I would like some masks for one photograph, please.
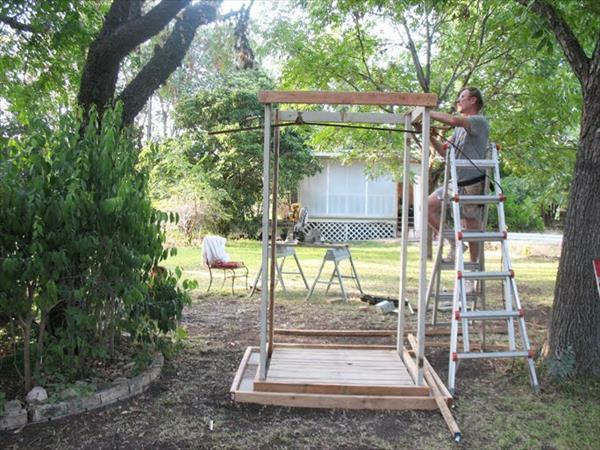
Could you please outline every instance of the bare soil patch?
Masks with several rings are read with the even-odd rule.
[[[455,448],[439,412],[413,411],[355,411],[270,407],[233,403],[229,397],[230,386],[247,345],[258,345],[259,326],[258,322],[259,298],[201,296],[185,311],[183,322],[189,331],[189,343],[177,356],[165,362],[161,378],[145,393],[128,401],[100,410],[43,424],[29,426],[18,432],[0,433],[0,449],[30,448],[72,449],[157,448],[165,449],[198,448]],[[491,414],[511,414],[510,404],[502,401],[502,390],[510,386],[517,386],[517,395],[529,395],[529,386],[523,368],[510,362],[473,361],[459,370],[458,378],[462,396],[454,413],[465,437],[462,448],[485,448],[487,436],[479,435],[481,419]],[[280,299],[277,304],[275,327],[339,329],[390,329],[395,327],[396,315],[383,316],[373,307],[360,311],[361,302],[353,301],[347,304],[309,303]],[[445,348],[429,350],[428,358],[443,379],[446,375],[448,354]],[[393,343],[392,338],[348,338],[322,337],[317,342]],[[306,341],[306,338],[282,336],[277,340],[288,342]]]

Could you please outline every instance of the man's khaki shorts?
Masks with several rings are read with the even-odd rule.
[[[483,206],[481,205],[468,204],[468,205],[461,205],[461,219],[473,219],[482,220]],[[484,193],[485,181],[481,181],[467,186],[459,186],[459,195],[481,195]],[[438,199],[443,201],[443,187],[439,187],[435,192]],[[451,198],[453,194],[450,191],[449,195]]]

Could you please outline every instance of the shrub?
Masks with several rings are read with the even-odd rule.
[[[130,132],[121,129],[121,107],[105,111],[102,119],[92,113],[85,129],[75,114],[64,115],[56,127],[51,128],[41,121],[33,122],[25,135],[9,141],[0,158],[0,248],[0,312],[16,319],[21,331],[25,385],[30,387],[33,375],[39,378],[45,373],[56,371],[68,379],[87,373],[92,361],[108,357],[123,330],[137,332],[156,319],[149,315],[136,322],[127,312],[149,300],[149,270],[169,255],[163,248],[164,235],[163,224],[176,221],[176,216],[155,210],[149,201],[147,171],[137,168],[138,153]]]
[[[507,226],[510,231],[544,231],[544,223],[540,209],[533,198],[528,194],[526,182],[519,178],[510,176],[503,178],[502,183],[503,190],[507,197],[504,203],[505,214],[505,218]],[[492,227],[497,227],[497,208],[491,206],[488,223]]]

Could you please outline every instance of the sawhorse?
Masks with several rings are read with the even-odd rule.
[[[309,288],[307,281],[303,272],[294,248],[290,246],[282,245],[276,245],[276,258],[277,260],[281,259],[281,262],[276,262],[275,266],[277,274],[277,280],[281,285],[284,294],[287,293],[283,278],[283,274],[299,274],[301,277],[307,291]],[[293,256],[298,270],[297,272],[284,272],[283,267],[285,260],[289,256]],[[262,274],[262,267],[261,267],[253,283],[249,296],[252,296],[255,292],[257,288],[258,282]]]
[[[316,278],[305,300],[308,301],[312,295],[316,286],[318,283],[327,284],[327,288],[324,294],[327,294],[332,284],[339,284],[344,302],[348,302],[345,287],[344,289],[343,279],[353,279],[362,296],[363,292],[360,283],[352,258],[351,253],[347,245],[343,245],[328,249],[325,254]],[[322,271],[327,261],[332,261],[334,265],[334,269],[328,282],[326,281],[320,281]],[[339,265],[345,259],[349,260],[351,268],[351,274],[348,276],[342,276]],[[337,283],[333,281],[337,278]]]

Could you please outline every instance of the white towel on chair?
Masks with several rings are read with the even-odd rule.
[[[202,260],[205,265],[211,265],[218,261],[223,262],[229,262],[229,257],[225,250],[226,239],[224,237],[216,236],[207,236],[203,239],[202,248]]]

